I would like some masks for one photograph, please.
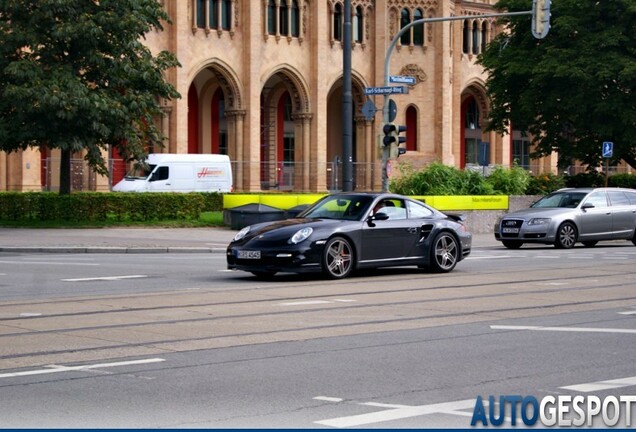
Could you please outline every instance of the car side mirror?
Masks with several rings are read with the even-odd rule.
[[[586,210],[591,208],[595,208],[595,206],[591,203],[586,203],[581,206],[582,211],[583,210]]]
[[[389,219],[389,215],[383,212],[378,212],[378,213],[372,216],[371,216],[373,220],[387,220]]]

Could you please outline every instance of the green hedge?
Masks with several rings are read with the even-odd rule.
[[[0,196],[0,220],[15,221],[37,220],[42,221],[64,221],[101,222],[110,218],[119,221],[189,220],[199,218],[202,212],[222,211],[222,195],[215,193],[102,193],[90,192],[65,195],[49,192],[2,192]]]

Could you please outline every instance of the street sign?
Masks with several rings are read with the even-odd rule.
[[[613,155],[613,142],[603,142],[602,147],[602,157],[605,158],[611,158]]]
[[[415,85],[416,81],[415,77],[409,76],[390,76],[389,78],[389,82],[392,83],[404,84]]]
[[[372,120],[376,113],[377,109],[374,103],[369,99],[362,105],[361,111],[367,120]]]
[[[376,95],[399,94],[408,94],[408,87],[404,86],[388,86],[384,87],[369,87],[365,88],[365,95]]]

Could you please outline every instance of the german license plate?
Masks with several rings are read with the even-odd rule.
[[[503,229],[502,227],[502,232],[505,233],[511,234],[514,233],[519,233],[519,228],[514,228],[504,227]]]
[[[237,258],[242,259],[260,259],[261,257],[261,251],[240,250],[239,252],[238,250]]]

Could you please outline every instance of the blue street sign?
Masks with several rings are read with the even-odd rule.
[[[602,157],[605,158],[611,158],[613,155],[613,142],[603,142],[602,147]]]
[[[376,95],[397,94],[408,94],[408,87],[404,86],[387,86],[385,87],[369,87],[365,88],[365,95]]]
[[[404,84],[415,85],[416,81],[415,77],[409,76],[389,76],[389,82],[392,83]]]
[[[372,120],[376,113],[377,109],[375,105],[371,100],[367,100],[363,106],[362,107],[361,111],[367,120]]]

